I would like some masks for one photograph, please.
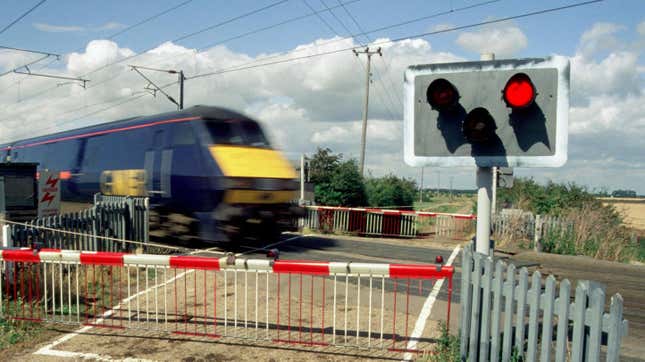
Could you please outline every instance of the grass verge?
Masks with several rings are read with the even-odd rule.
[[[439,338],[435,347],[424,361],[433,362],[460,362],[460,340],[459,336],[450,334],[445,323],[441,322],[440,323],[441,336]]]
[[[0,318],[0,350],[4,350],[9,347],[39,334],[42,329],[42,325],[43,324],[23,321],[9,320]]]

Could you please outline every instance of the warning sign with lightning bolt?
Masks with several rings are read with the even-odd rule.
[[[38,213],[39,217],[50,216],[59,214],[60,208],[60,189],[59,176],[57,172],[41,171],[39,179],[39,202]]]

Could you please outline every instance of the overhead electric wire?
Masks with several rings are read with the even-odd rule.
[[[153,15],[137,23],[120,30],[117,32],[106,38],[111,40],[135,28],[158,18],[168,13],[186,5],[195,0],[186,0],[171,7]],[[47,67],[59,59],[59,56],[56,54],[50,54],[58,57],[38,68],[39,70]],[[0,94],[4,92],[21,81],[16,81],[10,86],[0,90]],[[73,51],[78,52],[82,51],[85,47],[80,47]],[[17,50],[25,50],[12,48],[12,49]],[[31,99],[31,97],[27,99]]]
[[[555,12],[577,7],[598,3],[605,0],[588,0],[590,1],[579,2],[562,6],[535,11],[506,17],[502,18],[474,23],[443,29],[427,32],[376,42],[372,45],[382,45],[394,43],[412,38],[421,38],[433,35],[467,29],[528,17]],[[244,66],[233,67],[195,75],[186,79],[194,79],[235,72],[245,70],[258,68],[272,65],[281,64],[311,58],[357,49],[357,47],[353,46],[345,48],[328,51],[322,53],[306,55],[299,57],[284,59],[260,64]]]
[[[263,11],[282,4],[289,0],[281,0],[271,4],[225,20],[197,31],[184,35],[169,41],[174,43],[176,42],[201,33],[204,31],[210,30],[227,24],[233,21],[241,19],[248,16],[254,15],[261,11]],[[148,48],[139,53],[119,59],[99,67],[79,76],[83,78],[107,68],[125,61],[133,59],[147,53],[162,44],[158,44]],[[58,87],[53,87],[47,89],[44,91],[28,97],[24,100],[32,99]],[[106,81],[94,84],[95,87]],[[125,70],[121,70],[117,76],[121,74]],[[116,79],[116,76],[112,77]]]
[[[280,22],[259,28],[243,33],[212,43],[205,45],[197,50],[203,50],[209,48],[235,40],[251,35],[265,31],[284,25],[300,20],[308,18],[326,11],[327,10],[312,10],[312,12],[306,14],[300,15],[284,20]],[[347,4],[355,3],[362,0],[350,0],[344,3]]]
[[[8,74],[10,74],[20,69],[25,68],[26,68],[43,60],[49,58],[49,55],[45,55],[41,57],[28,63],[21,65],[10,70],[0,73],[0,77],[2,77]]]
[[[47,1],[48,0],[42,0],[39,2],[20,16],[2,29],[0,30],[0,34],[4,33],[7,30],[17,23],[32,12],[37,8]]]
[[[502,0],[489,0],[458,8],[440,12],[381,27],[365,32],[365,34],[369,34],[394,28],[429,19],[437,17],[467,10],[497,2]],[[197,50],[202,50],[233,40],[264,31],[295,21],[316,15],[318,13],[324,12],[327,10],[312,12],[312,13],[294,17],[278,23],[265,27],[260,28],[214,43],[208,45]],[[285,54],[280,54],[252,61],[243,64],[245,65],[282,57]],[[352,38],[359,34],[352,34],[349,38],[333,39],[318,45],[325,45],[332,44]],[[58,87],[53,87],[27,97],[22,100],[25,101],[35,98],[52,90]],[[93,83],[89,88],[94,88],[106,83],[116,78],[123,73],[123,69],[120,73],[108,80]],[[288,53],[293,54],[305,51],[308,49],[296,49]],[[362,0],[352,0],[342,3],[345,5],[355,3]],[[329,9],[334,9],[339,6],[333,6]]]
[[[183,35],[175,39],[171,40],[171,42],[177,42],[215,28],[249,16],[254,15],[262,11],[264,11],[284,3],[289,0],[281,0],[271,4],[261,7],[226,20],[191,33]],[[149,48],[140,53],[124,58],[118,60],[95,69],[81,76],[83,77],[124,61],[129,60],[146,53],[151,50],[156,48],[158,45],[157,46]],[[49,88],[23,99],[23,101],[35,98],[49,92],[59,87],[58,86]],[[120,73],[107,80],[94,83],[93,86],[87,87],[89,89],[95,88],[100,85],[109,82],[124,73],[123,69]],[[185,5],[188,2],[184,2],[179,5]],[[154,16],[148,19],[154,18]],[[7,118],[1,121],[9,119]],[[358,1],[360,0],[353,0]]]
[[[398,92],[394,91],[394,86],[391,88],[387,87],[378,69],[374,63],[374,71],[377,80],[386,94],[388,99],[396,110],[397,108],[397,102],[396,104],[395,99],[399,102],[398,106],[400,110],[403,109],[403,103],[402,99],[398,96]],[[339,4],[350,18],[366,40],[368,44],[372,43],[372,39],[368,36],[355,18],[343,4],[338,0],[337,0]],[[391,113],[392,120],[397,118]],[[377,58],[380,58],[383,62],[383,55]],[[393,96],[392,93],[397,94],[397,97]],[[386,69],[385,71],[386,77],[388,69]],[[325,0],[319,0],[322,2]],[[367,47],[367,44],[363,45]]]
[[[284,21],[262,28],[253,30],[253,31],[244,33],[235,37],[231,38],[225,41],[237,39],[246,36],[264,31],[298,20],[315,15],[317,13],[312,11],[312,13],[299,16],[293,17]],[[120,76],[126,72],[122,70],[110,78],[102,81],[96,82],[87,87],[87,91],[88,90],[95,88],[104,84],[112,81],[116,79]],[[51,88],[45,89],[40,92],[31,95],[21,100],[24,101],[39,97],[41,95],[48,93],[53,90],[59,87],[53,87]],[[266,9],[269,7],[265,7],[254,10],[249,13],[243,14],[237,18],[251,15],[256,13],[260,11],[260,9]],[[362,0],[349,0],[343,4],[349,4],[357,2]],[[278,2],[268,6],[277,6],[282,2]],[[143,54],[149,50],[153,49],[155,48],[150,48],[144,52],[140,53],[136,56]],[[84,77],[92,73],[86,73]],[[219,25],[223,25],[223,23],[219,23]],[[155,18],[154,17],[148,18],[150,19]],[[317,12],[319,13],[325,10]],[[213,26],[209,27],[213,29]],[[187,37],[185,35],[181,37]],[[110,66],[111,64],[106,65]],[[5,119],[0,121],[7,120]],[[122,59],[122,61],[126,59]]]
[[[335,34],[340,37],[342,37],[336,30],[336,29],[331,26],[324,18],[320,13],[316,13],[317,17]],[[383,103],[384,105],[391,117],[394,118],[393,112],[392,111],[389,106],[384,101]],[[366,70],[365,67],[361,61],[356,57],[354,57],[363,70]],[[315,9],[306,1],[308,0],[303,0],[306,6],[310,8],[311,10],[315,12]],[[321,0],[321,2],[330,13],[331,11],[329,8],[326,3],[325,3]],[[345,28],[351,35],[351,30],[350,32],[345,26]],[[341,4],[338,6],[342,6],[342,2]],[[380,93],[379,96],[380,98]]]
[[[188,38],[216,28],[255,14],[261,11],[264,11],[284,3],[289,0],[280,0],[268,5],[225,20],[191,33],[180,36],[169,41],[165,41],[162,43],[148,48],[141,52],[128,57],[123,58],[107,64],[93,70],[83,75],[83,77],[92,74],[116,64],[122,63],[122,62],[136,58],[156,48],[162,44],[168,42],[176,43],[180,41]]]
[[[398,23],[392,24],[382,27],[366,31],[365,34],[370,34],[390,29],[433,18],[454,13],[501,1],[503,0],[488,0],[482,2],[455,9],[451,9],[450,11],[444,11],[424,16]],[[244,66],[272,59],[280,58],[286,55],[291,55],[304,52],[310,49],[305,48],[299,48],[301,49],[296,49],[284,54],[278,54],[236,65],[234,68],[240,66]],[[328,45],[349,40],[355,38],[358,34],[353,34],[347,37],[338,39],[337,38],[317,44],[320,46]],[[349,4],[360,0],[356,0],[354,1],[348,1],[343,4]],[[334,9],[336,7],[330,7],[330,9]],[[325,9],[321,12],[327,11]]]
[[[232,18],[225,21],[205,28],[185,35],[175,39],[171,42],[177,42],[202,33],[208,31],[235,21],[261,12],[277,6],[287,2],[289,0],[281,0],[276,2],[275,2],[263,7],[256,9],[252,11]]]
[[[385,41],[377,42],[379,44],[385,44],[397,42],[412,38],[416,38],[429,36],[437,34],[472,28],[512,20],[550,13],[601,2],[605,0],[590,0],[566,5],[558,7],[544,9],[540,10],[506,17],[498,19],[480,22],[427,32],[407,36]],[[337,53],[354,49],[356,47],[352,47],[318,54],[314,54],[302,57],[283,60],[270,63],[265,63],[247,67],[222,70],[216,72],[206,73],[188,78],[189,79],[196,79],[221,74],[243,70],[257,68],[270,65],[283,63],[331,54]],[[163,87],[174,84],[174,82]],[[78,118],[83,118],[87,115],[85,115]]]
[[[33,50],[21,48],[6,46],[0,45],[0,49],[11,50],[15,51],[32,53],[46,55],[60,57],[60,55],[58,54],[43,51]]]
[[[337,0],[343,9],[346,13],[351,19],[361,33],[367,40],[370,44],[373,41],[369,35],[367,35],[365,31],[355,17],[344,4],[341,3],[340,0]],[[391,88],[389,89],[395,89],[394,83],[389,75],[389,68],[382,56],[379,57],[385,66],[385,78],[389,81]],[[395,98],[398,102],[399,106],[403,109],[403,101],[399,93],[395,91],[393,92],[396,96]],[[388,89],[384,86],[383,84],[384,89]],[[390,93],[388,90],[388,95]]]
[[[578,2],[557,7],[550,8],[509,16],[503,18],[490,20],[426,32],[400,37],[394,39],[381,41],[373,45],[380,45],[394,43],[412,38],[416,38],[425,37],[438,34],[451,32],[483,26],[507,21],[551,13],[601,2],[604,0],[588,0],[590,1]],[[259,64],[252,64],[248,63],[241,65],[200,74],[187,78],[189,80],[202,78],[245,70],[286,63],[305,59],[348,51],[356,48],[355,46],[346,48],[293,58],[283,59],[271,62],[267,62]],[[108,108],[77,117],[75,120],[84,118],[88,116],[103,112],[119,105],[124,104],[139,99],[139,97],[127,99],[123,102]],[[448,13],[455,12],[455,8]],[[173,82],[167,86],[171,85],[177,82]]]
[[[160,12],[145,19],[140,21],[137,23],[127,27],[111,35],[107,39],[111,40],[139,26],[149,22],[158,18],[168,13],[186,5],[190,3],[195,0],[187,0]]]

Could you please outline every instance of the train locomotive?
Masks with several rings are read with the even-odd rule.
[[[180,224],[182,233],[211,241],[234,241],[246,236],[262,239],[274,239],[280,232],[294,229],[293,219],[303,214],[303,209],[293,203],[297,198],[298,183],[295,169],[285,157],[271,146],[258,122],[244,115],[220,107],[196,106],[181,111],[131,118],[0,145],[0,157],[6,162],[38,162],[40,170],[59,172],[62,202],[91,203],[94,194],[100,192],[106,195],[148,196],[159,227]]]

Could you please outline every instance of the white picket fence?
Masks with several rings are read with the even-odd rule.
[[[502,213],[494,214],[492,220],[493,231],[495,240],[503,240],[508,239],[515,240],[519,238],[524,238],[532,241],[535,251],[541,251],[541,242],[543,238],[551,232],[557,232],[562,233],[572,226],[571,222],[560,217],[541,215],[535,215],[529,212],[515,213]]]
[[[554,276],[550,274],[544,281],[539,271],[533,272],[529,289],[529,273],[525,267],[517,271],[515,266],[501,261],[494,262],[490,257],[474,252],[470,246],[464,249],[462,262],[460,351],[462,361],[500,361],[518,360],[527,361],[551,361],[599,361],[601,356],[601,345],[606,345],[606,361],[618,361],[622,336],[627,335],[628,322],[623,319],[623,300],[620,294],[612,295],[609,313],[604,313],[605,303],[605,291],[591,282],[579,282],[575,290],[575,300],[571,302],[572,290],[570,282],[565,279],[558,284]]]

